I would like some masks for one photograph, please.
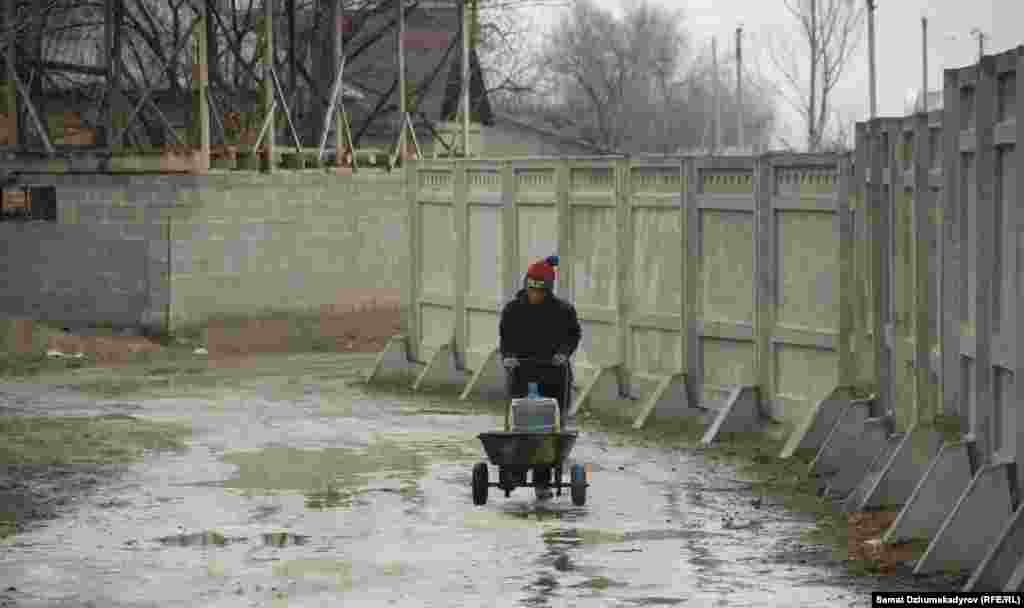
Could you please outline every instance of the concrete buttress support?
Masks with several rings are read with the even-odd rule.
[[[971,465],[968,441],[945,444],[936,455],[925,474],[918,482],[903,508],[883,537],[883,542],[891,544],[911,539],[931,539],[938,532],[947,516],[954,507],[958,499],[971,482]]]
[[[848,447],[856,443],[860,438],[865,422],[870,417],[870,403],[866,401],[853,401],[841,414],[826,437],[808,468],[808,475],[816,481],[819,490],[823,488],[825,483],[842,468],[843,464],[842,458]]]
[[[1016,571],[1024,562],[1024,506],[1018,506],[1015,512],[1005,524],[996,540],[964,586],[963,591],[1019,591],[1020,581],[1011,588],[1006,587]]]
[[[654,390],[645,400],[640,408],[640,412],[633,424],[634,429],[641,429],[645,424],[660,420],[666,420],[707,415],[708,410],[691,404],[688,395],[687,376],[683,372],[662,377]]]
[[[1008,463],[984,465],[973,478],[945,519],[936,535],[914,569],[915,575],[932,573],[938,571],[955,571],[972,570],[978,566],[998,539],[1006,523],[1012,514],[1010,476],[1015,473]]]
[[[862,506],[865,500],[877,483],[880,477],[884,474],[901,444],[906,437],[904,434],[891,434],[886,439],[882,450],[873,461],[865,474],[855,488],[845,498],[842,505],[842,512],[849,514],[864,510]],[[912,484],[916,483],[916,479],[911,484],[912,490]]]
[[[487,398],[503,398],[507,396],[507,379],[505,370],[502,366],[501,355],[498,349],[493,349],[475,371],[471,379],[460,396],[460,400],[465,401],[473,394]]]
[[[623,369],[620,364],[601,367],[591,381],[585,386],[576,399],[570,411],[570,416],[574,416],[585,406],[608,416],[628,419],[631,423],[635,420],[637,413],[637,405],[624,394]]]
[[[702,445],[710,445],[723,434],[756,432],[762,429],[765,423],[765,418],[762,414],[759,403],[760,399],[759,386],[738,386],[733,389],[728,398],[725,405],[718,413],[715,419],[705,433],[701,441]]]
[[[887,459],[875,463],[881,467],[868,474],[858,492],[851,495],[851,500],[845,505],[847,512],[856,512],[874,508],[901,506],[907,502],[917,484],[925,474],[942,445],[942,438],[940,433],[930,428],[915,427],[905,434],[892,436],[889,440],[895,443],[894,448]]]
[[[864,479],[872,465],[886,450],[889,437],[891,433],[891,422],[888,418],[869,418],[864,421],[861,433],[857,440],[845,446],[844,450],[838,454],[840,468],[827,482],[825,495],[844,498],[850,494],[860,483]]]
[[[423,365],[412,360],[408,339],[406,335],[396,335],[391,338],[383,350],[378,355],[374,365],[367,375],[366,382],[370,384],[382,382],[393,379],[411,382],[421,373]]]
[[[459,369],[456,361],[455,352],[451,342],[438,347],[412,385],[414,392],[428,387],[453,386],[463,389],[469,379],[467,371]]]
[[[836,387],[827,397],[816,404],[805,419],[788,438],[786,443],[779,457],[784,460],[792,457],[797,451],[811,450],[818,451],[836,423],[849,406],[853,398],[852,391],[846,387]]]

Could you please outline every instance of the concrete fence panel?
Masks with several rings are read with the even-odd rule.
[[[815,403],[825,398],[840,381],[840,353],[849,336],[842,335],[843,295],[853,290],[851,285],[844,285],[843,253],[846,245],[852,245],[852,227],[848,223],[848,201],[845,193],[848,165],[845,159],[828,156],[796,156],[771,159],[768,174],[767,221],[767,254],[757,256],[763,279],[770,288],[764,292],[764,322],[769,332],[767,355],[761,370],[773,417],[792,427],[804,420]]]
[[[587,377],[599,368],[626,363],[620,314],[623,293],[621,281],[627,254],[623,234],[629,228],[624,225],[626,206],[624,176],[626,164],[611,160],[585,161],[573,160],[568,163],[568,200],[564,219],[569,231],[567,248],[559,248],[566,253],[562,271],[570,277],[571,293],[583,330],[583,339],[576,355],[576,363]]]
[[[456,326],[456,269],[464,264],[457,258],[458,250],[456,223],[458,210],[456,204],[458,172],[454,165],[445,163],[425,163],[418,172],[415,186],[410,194],[412,198],[411,218],[413,248],[411,252],[414,299],[412,303],[415,330],[412,335],[414,357],[420,361],[428,361],[440,347],[454,341]]]
[[[649,384],[660,378],[686,370],[686,332],[688,317],[685,299],[686,287],[686,238],[685,194],[686,182],[683,163],[678,159],[666,159],[631,166],[629,178],[629,202],[631,257],[627,271],[627,366],[632,374],[632,389],[645,394]]]
[[[694,315],[691,319],[690,339],[691,343],[690,375],[696,385],[700,402],[716,409],[724,404],[734,386],[753,385],[758,383],[755,323],[755,255],[756,239],[755,162],[752,158],[732,158],[700,159],[695,161],[695,195],[692,200],[690,236],[693,240],[697,265],[692,287],[696,293]]]
[[[496,162],[474,162],[466,164],[465,244],[463,264],[457,264],[457,270],[464,274],[465,290],[463,317],[464,328],[465,362],[467,368],[476,370],[498,345],[499,316],[505,302],[506,290],[502,282],[505,254],[503,245],[507,229],[502,212],[503,201],[501,165]]]

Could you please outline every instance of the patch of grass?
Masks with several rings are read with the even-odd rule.
[[[33,378],[45,374],[77,369],[90,366],[95,362],[87,356],[79,359],[71,358],[51,358],[43,354],[21,354],[1,353],[0,358],[0,378],[19,379]]]
[[[17,518],[15,513],[4,511],[0,511],[0,539],[3,539],[14,534],[17,530],[16,526]]]
[[[964,422],[961,417],[953,415],[940,415],[935,416],[933,421],[934,427],[943,437],[946,442],[956,442],[962,440],[965,433]]]
[[[126,463],[140,459],[146,450],[175,450],[184,448],[183,439],[191,433],[190,429],[179,424],[149,421],[125,415],[110,415],[95,417],[71,417],[11,416],[0,418],[0,462],[12,464],[41,464],[45,465]]]

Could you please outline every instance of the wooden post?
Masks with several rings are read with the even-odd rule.
[[[976,225],[971,227],[976,237],[976,288],[975,365],[975,397],[970,429],[977,441],[979,464],[990,462],[996,443],[994,421],[994,407],[995,403],[992,350],[994,281],[999,279],[992,274],[995,257],[993,233],[1000,228],[995,225],[994,205],[996,204],[994,182],[996,175],[994,163],[995,56],[984,56],[977,66],[978,79],[975,91],[975,125]]]
[[[201,21],[195,30],[196,41],[195,46],[193,76],[193,102],[195,110],[195,117],[198,122],[196,133],[198,141],[192,142],[199,147],[199,170],[202,174],[210,170],[211,139],[210,132],[209,81],[209,58],[207,44],[207,37],[209,17],[207,10],[207,5],[204,1],[198,5],[197,9],[200,13],[199,17]]]
[[[296,108],[296,103],[298,90],[297,83],[298,71],[297,54],[296,49],[297,45],[296,20],[296,4],[295,0],[286,0],[287,20],[289,40],[288,49],[289,79],[289,87],[287,99],[289,107]]]
[[[470,48],[469,40],[471,27],[469,23],[470,13],[468,3],[472,0],[462,0],[462,52],[461,71],[462,77],[461,82],[462,86],[461,93],[463,116],[462,114],[463,156],[467,158],[470,156],[469,135],[471,107],[470,102],[470,62],[469,58]]]
[[[399,119],[398,124],[399,134],[398,155],[403,163],[406,158],[406,145],[407,139],[405,131],[407,116],[407,98],[404,42],[405,32],[404,1],[396,0],[398,26],[397,46],[399,89]]]
[[[961,335],[960,328],[963,291],[967,286],[963,281],[965,259],[963,255],[967,243],[961,243],[959,208],[967,202],[961,200],[961,168],[962,156],[960,150],[960,91],[957,69],[946,69],[944,73],[944,102],[942,131],[943,145],[943,202],[941,220],[942,264],[940,302],[941,335],[940,339],[941,363],[940,386],[944,416],[958,416],[964,397],[961,384]]]
[[[115,31],[118,11],[117,0],[105,0],[104,25],[104,54],[103,59],[106,76],[107,96],[104,108],[102,140],[103,144],[108,145],[114,132],[114,108],[113,103],[114,89],[116,85],[115,74],[115,66],[119,63],[114,54],[115,38]]]
[[[263,89],[262,102],[267,128],[267,133],[265,142],[266,158],[263,162],[263,170],[268,173],[273,173],[275,169],[275,151],[276,128],[274,112],[275,86],[272,71],[274,67],[274,52],[273,31],[274,11],[277,0],[264,0],[264,27],[263,70],[262,79]]]
[[[333,9],[333,13],[335,27],[332,35],[333,49],[332,57],[334,61],[332,65],[332,73],[336,73],[339,68],[340,62],[344,52],[344,28],[345,20],[343,0],[329,0]],[[334,113],[336,140],[336,152],[337,164],[341,167],[345,146],[345,107],[339,102],[340,110]],[[342,100],[344,96],[344,88],[343,83],[339,95]],[[355,150],[352,150],[353,158],[353,168],[356,168],[355,155]]]
[[[19,146],[23,144],[19,122],[20,121],[19,102],[15,78],[9,66],[17,65],[17,47],[13,35],[5,50],[7,56],[3,70],[5,75],[4,84],[0,101],[0,115],[4,116],[8,135],[7,144]],[[0,24],[5,28],[13,28],[15,15],[15,2],[4,2],[2,10],[2,20]]]

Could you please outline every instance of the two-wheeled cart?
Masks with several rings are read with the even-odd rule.
[[[533,389],[526,398],[512,399],[506,410],[504,431],[482,432],[479,436],[491,465],[498,467],[498,483],[491,482],[487,462],[479,462],[473,467],[472,486],[474,505],[486,505],[489,487],[503,489],[507,499],[517,487],[530,487],[555,490],[560,497],[562,489],[568,486],[574,506],[582,506],[586,503],[587,473],[583,464],[575,463],[569,467],[569,481],[564,480],[565,465],[578,437],[578,431],[568,431],[563,428],[562,410],[568,411],[569,377],[568,364],[557,366],[550,361],[533,359],[520,359],[520,365],[509,373],[528,374],[540,367],[563,367],[561,374],[565,381],[562,400],[541,397]],[[529,473],[532,480],[526,481]]]

